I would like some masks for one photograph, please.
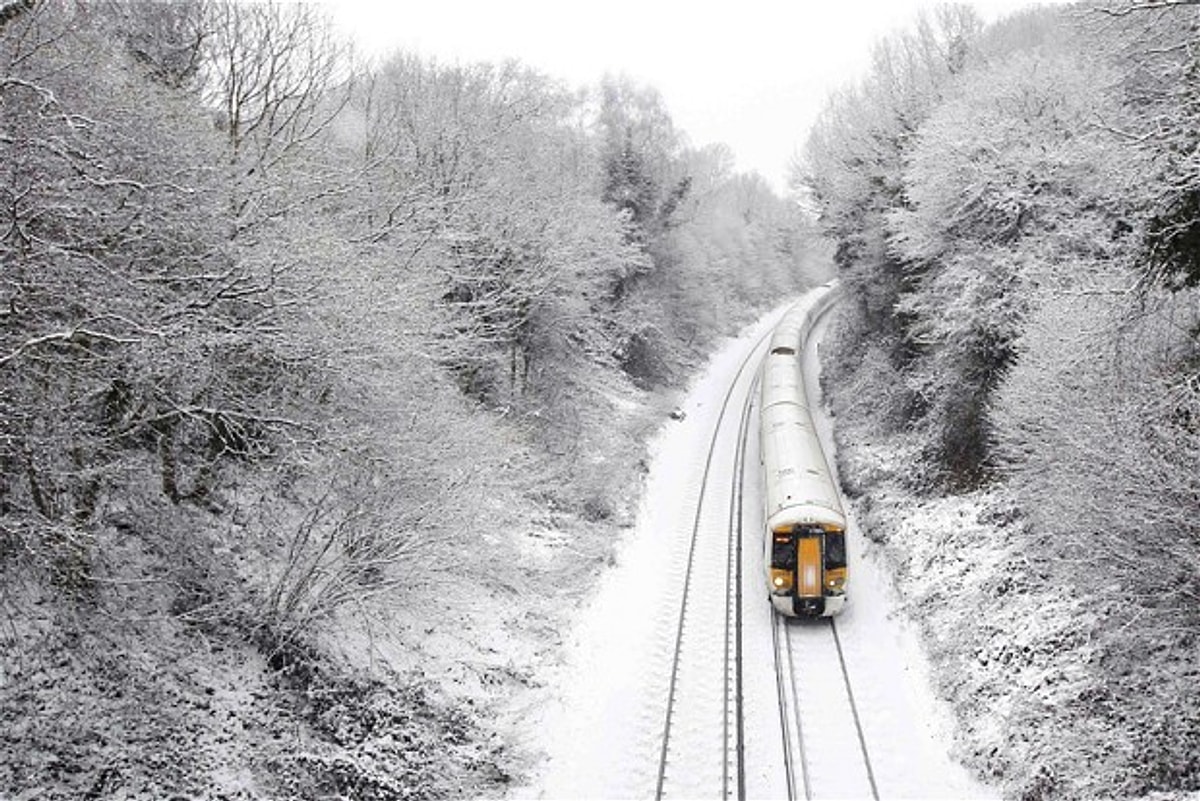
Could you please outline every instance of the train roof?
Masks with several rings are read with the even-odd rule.
[[[840,510],[831,508],[819,502],[789,504],[770,515],[767,521],[767,530],[774,531],[784,529],[790,529],[796,525],[819,525],[824,528],[842,531],[846,530],[846,518]]]

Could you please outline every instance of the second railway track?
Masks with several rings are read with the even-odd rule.
[[[770,321],[764,321],[755,337],[729,348],[686,401],[687,418],[666,428],[654,454],[635,536],[581,628],[593,633],[574,655],[564,693],[570,713],[552,719],[556,755],[540,797],[775,798],[877,797],[984,798],[992,796],[951,763],[920,670],[893,615],[884,574],[865,554],[857,532],[847,541],[857,566],[853,603],[837,621],[777,619],[767,599],[760,436],[754,413],[760,395],[752,390],[765,347],[759,336]],[[817,386],[811,364],[805,377],[806,386]]]
[[[766,341],[765,335],[749,350],[727,392],[710,439],[700,492],[696,499],[680,602],[658,764],[655,798],[708,796],[745,797],[745,765],[742,698],[742,523],[746,444],[751,425],[754,371]],[[729,412],[740,407],[737,418]]]

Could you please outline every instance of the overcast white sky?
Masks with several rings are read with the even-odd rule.
[[[859,78],[866,68],[872,43],[913,21],[920,9],[936,5],[928,0],[749,0],[719,3],[696,0],[388,0],[327,0],[335,18],[367,53],[379,55],[398,48],[448,63],[515,58],[572,86],[593,85],[606,73],[620,73],[659,89],[675,123],[696,146],[723,141],[734,150],[739,170],[757,170],[780,191],[785,186],[788,163],[803,142],[829,91]],[[981,0],[974,4],[986,22],[1034,2],[1028,0]]]

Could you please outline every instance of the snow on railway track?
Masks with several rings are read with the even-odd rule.
[[[729,797],[743,785],[740,740],[742,716],[740,691],[741,555],[745,445],[750,426],[755,368],[767,341],[763,338],[746,354],[725,395],[711,437],[701,490],[697,498],[687,568],[684,574],[672,670],[654,798]]]
[[[779,616],[775,620],[776,665],[783,735],[787,748],[788,798],[803,799],[830,798],[879,798],[867,745],[863,737],[860,719],[837,635],[836,620],[789,620]]]
[[[636,531],[618,552],[618,564],[602,580],[594,602],[582,611],[568,663],[557,678],[562,701],[529,725],[539,729],[550,757],[537,785],[516,790],[513,796],[657,798],[995,797],[950,760],[915,635],[899,623],[886,576],[875,566],[851,520],[848,545],[852,562],[851,601],[834,628],[830,621],[777,620],[766,598],[761,540],[763,527],[757,426],[752,424],[755,375],[766,344],[764,337],[785,310],[779,309],[717,355],[689,395],[683,419],[666,425],[656,441]],[[812,385],[816,376],[811,353],[805,376]],[[828,422],[818,420],[828,449]]]

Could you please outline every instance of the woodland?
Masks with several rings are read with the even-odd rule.
[[[954,703],[961,728],[961,758],[1014,799],[1168,796],[1200,790],[1200,433],[1200,11],[1194,3],[1165,1],[1034,7],[984,27],[968,7],[944,7],[878,45],[868,77],[831,98],[791,179],[815,202],[846,293],[835,342],[826,343],[824,382],[837,418],[842,480],[867,535],[885,548],[914,617],[924,628],[943,694]]]
[[[0,14],[0,796],[7,798],[421,798],[500,795],[530,758],[502,732],[502,703],[530,683],[528,666],[496,660],[496,638],[515,638],[535,658],[558,643],[566,615],[606,563],[635,501],[647,433],[667,418],[671,395],[717,339],[812,283],[821,250],[810,218],[756,176],[736,173],[726,147],[691,148],[654,90],[615,76],[578,90],[517,64],[443,64],[401,53],[371,63],[358,58],[316,7],[286,3],[3,0]]]
[[[859,525],[891,566],[910,615],[923,629],[939,691],[957,712],[959,758],[1008,798],[1176,797],[1200,791],[1200,74],[1200,8],[1181,0],[1130,0],[1031,8],[986,25],[966,6],[945,6],[878,44],[867,77],[832,95],[792,172],[792,198],[779,198],[761,177],[737,173],[724,146],[692,147],[654,90],[614,75],[591,87],[572,88],[517,63],[444,64],[402,53],[365,62],[310,5],[221,1],[0,0],[0,798],[429,798],[504,795],[537,759],[510,731],[536,679],[529,667],[550,654],[633,516],[648,435],[667,418],[673,395],[720,338],[836,271],[845,295],[823,355],[825,391],[836,419],[841,479]]]

